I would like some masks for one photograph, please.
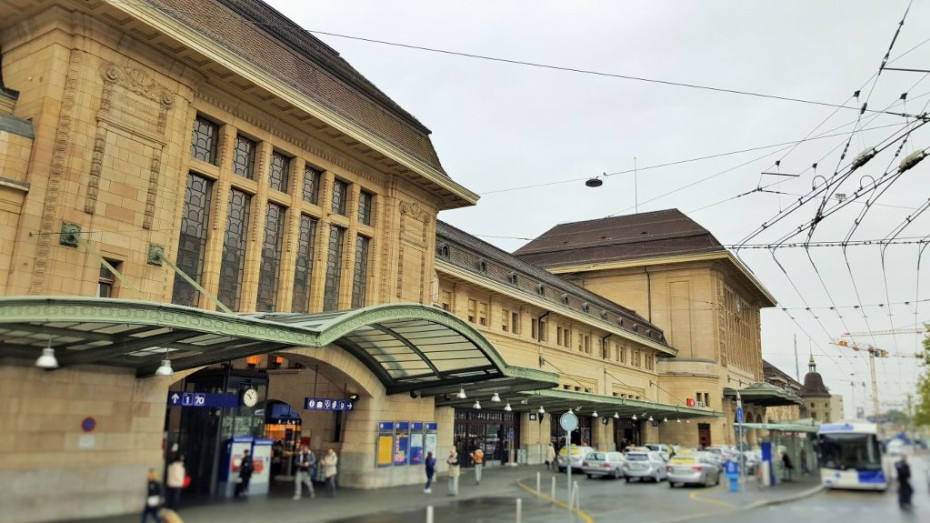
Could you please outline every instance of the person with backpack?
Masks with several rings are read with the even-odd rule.
[[[912,507],[912,501],[913,489],[910,483],[911,473],[906,454],[902,455],[900,460],[895,463],[895,467],[899,484],[898,498],[900,508],[904,510],[910,510]]]
[[[316,464],[316,457],[305,444],[295,456],[295,463],[296,467],[295,476],[295,493],[292,499],[297,500],[301,499],[302,484],[306,484],[311,498],[315,498],[315,492],[312,480],[312,471]]]

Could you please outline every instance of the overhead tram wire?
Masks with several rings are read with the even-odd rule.
[[[844,133],[824,134],[800,140],[784,142],[714,154],[640,167],[636,171],[640,172],[681,165],[689,163],[719,158],[751,152],[794,145],[812,141],[832,138],[847,135]],[[494,194],[528,189],[545,187],[587,180],[590,176],[559,180],[551,182],[484,191],[479,194],[483,196]],[[606,172],[601,175],[606,177],[634,173],[633,169],[612,172]],[[901,126],[901,123],[880,125],[862,130],[869,131]],[[856,122],[853,121],[833,128],[827,133],[855,123]],[[922,96],[930,96],[930,93],[926,93]]]

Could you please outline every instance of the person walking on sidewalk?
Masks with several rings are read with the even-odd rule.
[[[425,461],[425,471],[427,479],[424,489],[424,493],[432,493],[431,486],[435,472],[436,459],[433,455],[432,451],[427,453]]]
[[[807,458],[807,454],[806,449],[802,448],[800,452],[799,458],[801,470],[802,475],[810,475],[810,470]]]
[[[912,507],[912,501],[913,489],[910,483],[911,472],[906,455],[902,455],[900,460],[894,465],[897,473],[897,478],[899,482],[899,490],[898,495],[900,508],[904,510],[910,510]]]
[[[454,447],[450,452],[449,456],[447,459],[447,463],[449,467],[449,496],[458,496],[458,487],[460,472],[460,468],[457,450]]]
[[[788,482],[792,481],[791,476],[791,472],[793,469],[793,465],[787,452],[788,451],[782,452],[782,461],[784,469],[784,481]]]
[[[546,456],[545,463],[547,470],[553,468],[557,468],[556,461],[555,463],[556,458],[556,454],[554,446],[552,442],[550,442],[546,451]]]
[[[155,469],[149,469],[147,476],[147,492],[144,506],[142,514],[142,523],[145,523],[151,515],[156,523],[160,523],[159,512],[163,504],[163,492],[161,482]]]
[[[315,492],[312,480],[311,472],[316,463],[316,458],[306,445],[302,445],[296,457],[295,462],[296,466],[295,479],[295,493],[292,499],[297,500],[301,499],[302,484],[306,484],[308,490],[311,498],[315,498]]]
[[[484,454],[483,450],[479,447],[474,450],[470,455],[473,461],[475,474],[476,484],[480,485],[482,473]]]
[[[332,447],[327,451],[327,455],[323,459],[324,473],[329,489],[330,496],[335,497],[338,457]]]
[[[183,455],[177,454],[174,459],[167,467],[165,483],[167,488],[167,508],[177,511],[179,508],[180,495],[183,488],[186,474]]]

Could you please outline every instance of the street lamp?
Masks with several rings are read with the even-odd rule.
[[[53,347],[42,348],[42,353],[35,362],[35,366],[47,370],[52,370],[58,368],[59,365]]]
[[[501,399],[498,393],[496,392],[492,395],[491,402],[501,402]]]
[[[465,392],[463,387],[460,387],[460,391],[457,393],[456,397],[459,399],[467,399],[467,396]]]
[[[167,359],[161,361],[161,365],[157,369],[155,372],[155,375],[160,376],[170,376],[174,373],[173,369],[171,365],[171,361]]]
[[[541,414],[545,414],[545,410],[543,406],[541,404],[538,410],[538,413]]]
[[[598,418],[599,416],[596,410],[592,413],[591,417],[594,418]]]
[[[481,408],[481,406],[479,400],[476,399],[476,400],[473,406],[473,409],[480,410]]]
[[[510,401],[506,402],[505,406],[503,410],[509,412],[513,411],[512,410],[512,408],[509,402]]]

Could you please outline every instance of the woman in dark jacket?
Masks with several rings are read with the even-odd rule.
[[[146,523],[151,514],[156,523],[160,523],[159,513],[163,504],[163,494],[162,485],[158,475],[155,469],[149,469],[147,477],[147,493],[144,508],[142,514],[142,523]]]

